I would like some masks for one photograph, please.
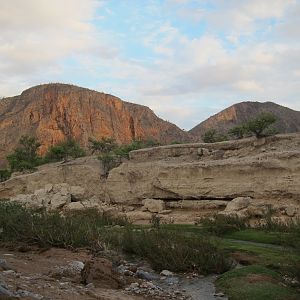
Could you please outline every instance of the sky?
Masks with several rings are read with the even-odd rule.
[[[300,0],[105,0],[0,0],[0,97],[13,96],[34,85],[52,82],[60,82],[73,84],[118,96],[123,100],[148,106],[160,117],[176,124],[187,131],[208,117],[235,103],[243,101],[271,101],[300,111]]]

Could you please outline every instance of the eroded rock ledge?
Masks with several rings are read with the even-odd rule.
[[[158,213],[168,221],[183,222],[193,222],[203,215],[221,212],[228,214],[232,213],[242,215],[249,213],[259,216],[265,213],[267,209],[272,208],[277,216],[294,217],[300,215],[300,134],[279,135],[262,139],[249,139],[211,144],[187,144],[166,146],[135,151],[130,153],[130,160],[111,171],[107,179],[103,179],[100,162],[94,157],[83,158],[64,164],[59,163],[43,166],[34,174],[20,175],[0,184],[0,199],[14,197],[19,194],[36,194],[37,190],[45,188],[46,183],[57,184],[66,183],[72,186],[82,187],[85,191],[82,201],[96,197],[100,207],[104,203],[115,208],[119,213],[125,213],[134,220],[149,220],[153,213]]]

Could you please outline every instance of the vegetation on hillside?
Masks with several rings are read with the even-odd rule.
[[[237,139],[241,139],[248,136],[256,136],[256,138],[259,138],[275,134],[277,133],[276,129],[270,126],[275,123],[277,119],[272,113],[264,112],[259,114],[253,118],[239,125],[234,127],[227,132],[228,135]],[[206,143],[211,143],[223,141],[228,140],[228,136],[219,133],[214,129],[208,129],[202,136],[202,140]]]
[[[208,129],[202,136],[202,140],[206,143],[212,143],[224,141],[228,140],[228,137],[225,135],[219,133],[214,129]]]
[[[19,144],[12,154],[8,155],[7,158],[11,171],[17,171],[32,170],[41,163],[41,158],[38,154],[38,148],[42,145],[38,142],[36,138],[28,136],[22,136],[20,140],[19,139]]]
[[[117,167],[121,163],[123,159],[129,159],[129,152],[135,150],[152,147],[158,146],[159,144],[158,142],[151,139],[145,140],[133,140],[130,144],[118,145],[113,138],[103,138],[98,141],[94,139],[90,139],[90,148],[93,153],[98,153],[98,158],[102,163],[106,176],[112,168]]]
[[[80,146],[74,139],[68,139],[65,141],[63,141],[49,148],[44,158],[44,162],[51,162],[64,160],[67,161],[67,160],[85,156],[86,154],[85,150],[82,148]]]

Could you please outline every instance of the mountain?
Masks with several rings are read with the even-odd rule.
[[[252,102],[248,101],[235,104],[216,114],[207,119],[196,126],[189,131],[196,139],[201,139],[201,136],[209,129],[215,129],[221,133],[227,133],[229,129],[246,121],[254,117],[258,114],[264,112],[269,112],[275,115],[278,119],[274,125],[280,133],[289,133],[296,132],[300,131],[300,112],[288,108],[277,104],[272,102]]]
[[[103,137],[114,137],[118,143],[127,143],[135,139],[154,139],[163,143],[169,143],[173,141],[185,142],[190,140],[190,135],[171,123],[160,119],[148,107],[123,101],[114,96],[71,85],[61,84],[46,84],[33,87],[23,91],[21,95],[0,100],[0,158],[3,158],[15,148],[21,135],[36,136],[42,144],[40,151],[44,153],[51,146],[69,137],[76,139],[82,146],[87,147],[89,137],[99,139]]]

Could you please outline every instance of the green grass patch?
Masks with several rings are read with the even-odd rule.
[[[247,230],[236,231],[224,234],[222,237],[227,238],[240,240],[247,241],[251,241],[259,243],[264,243],[277,245],[281,245],[285,244],[285,239],[287,236],[287,234],[275,232],[270,232],[253,229],[245,229]]]
[[[285,286],[281,283],[281,278],[279,274],[262,266],[256,265],[249,266],[232,270],[220,276],[216,283],[218,290],[225,292],[229,299],[236,300],[263,300],[267,299],[278,300],[293,300],[299,299],[299,294],[297,294],[296,290]]]

